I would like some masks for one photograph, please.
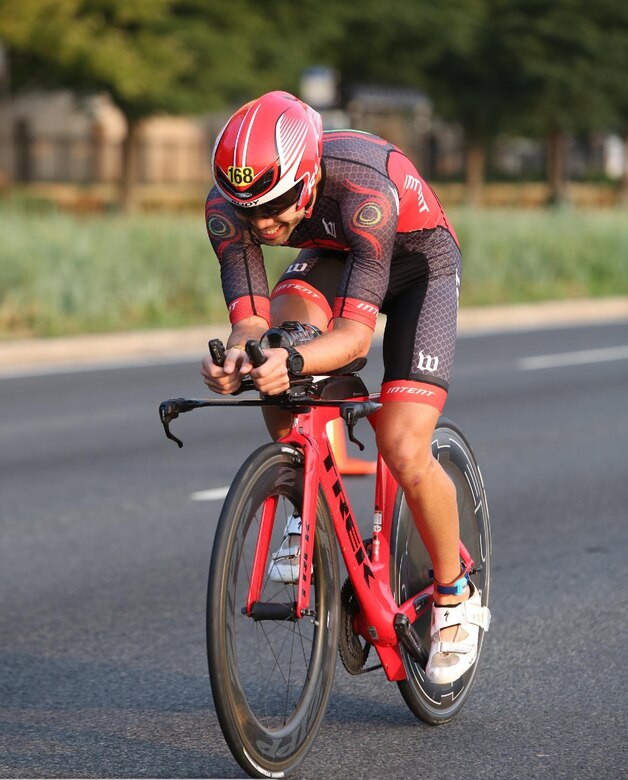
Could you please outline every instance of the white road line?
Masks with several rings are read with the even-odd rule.
[[[593,363],[628,359],[628,345],[578,351],[566,353],[551,354],[522,358],[517,361],[517,367],[522,370],[535,370],[563,366],[581,365]]]
[[[197,491],[191,494],[190,498],[194,501],[206,501],[221,500],[225,498],[230,487],[226,486],[218,488],[199,491]]]

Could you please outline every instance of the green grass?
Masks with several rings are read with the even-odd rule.
[[[628,215],[620,209],[583,211],[564,209],[560,210],[490,211],[454,210],[451,217],[462,246],[463,262],[462,305],[475,305],[530,302],[628,294]]]
[[[0,338],[29,335],[44,336],[187,325],[226,321],[226,311],[220,288],[219,267],[205,233],[201,208],[198,216],[161,214],[131,216],[111,215],[78,217],[50,209],[7,204],[0,204]],[[463,248],[463,284],[461,302],[463,306],[628,294],[628,220],[622,211],[472,211],[460,209],[450,213]],[[292,250],[279,250],[267,254],[267,266],[271,284],[294,255]]]

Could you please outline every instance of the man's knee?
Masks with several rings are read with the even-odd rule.
[[[429,480],[429,476],[436,464],[430,452],[421,449],[413,450],[407,448],[393,449],[381,455],[398,483],[404,488],[409,487],[416,488]]]
[[[428,407],[416,404],[403,404],[391,403],[384,406],[378,418],[377,431],[377,443],[378,449],[395,478],[402,484],[422,481],[436,465],[431,448],[434,427],[438,416]]]

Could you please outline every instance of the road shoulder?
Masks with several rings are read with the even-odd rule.
[[[37,339],[22,339],[0,342],[0,371],[3,375],[31,366],[66,366],[136,360],[146,362],[199,356],[205,353],[208,338],[228,339],[229,329],[225,323],[189,328],[110,334],[86,335],[63,338]],[[530,330],[567,326],[628,321],[628,296],[602,299],[550,302],[504,306],[492,306],[461,309],[459,316],[459,332],[461,336],[499,331]],[[379,319],[375,335],[381,336],[385,322],[384,318]]]

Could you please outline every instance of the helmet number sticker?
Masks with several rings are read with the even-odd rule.
[[[249,166],[243,167],[233,166],[229,166],[227,170],[228,176],[232,184],[238,185],[247,185],[253,183],[254,173],[253,168]]]

